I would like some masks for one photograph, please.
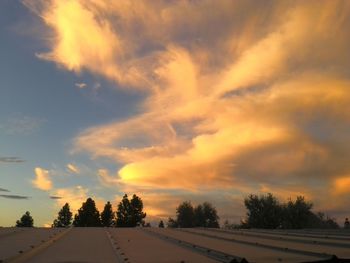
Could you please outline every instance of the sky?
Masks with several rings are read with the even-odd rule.
[[[142,197],[149,222],[175,216],[175,209],[180,202],[190,200],[194,205],[208,200],[217,208],[221,219],[238,223],[245,215],[244,198],[250,194],[274,193],[282,202],[300,195],[314,203],[314,210],[324,212],[342,223],[350,214],[350,13],[350,2],[338,0],[283,1],[209,0],[128,0],[122,1],[100,0],[1,0],[0,8],[0,226],[12,226],[26,210],[31,212],[36,226],[49,226],[62,206],[68,201],[74,213],[88,197],[92,197],[101,211],[106,201],[111,201],[115,209],[124,193]]]

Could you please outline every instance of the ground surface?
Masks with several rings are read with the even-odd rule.
[[[326,260],[335,255],[339,258],[350,258],[350,231],[340,230],[327,231],[315,230],[284,231],[280,230],[239,230],[229,231],[217,229],[171,229],[149,228],[84,228],[54,229],[34,228],[30,229],[20,228],[0,228],[0,262],[24,263],[51,263],[66,262],[76,263],[93,262],[110,263],[134,262],[138,263],[155,262],[199,262],[203,263],[218,262],[241,262],[243,258],[249,262],[314,262]]]

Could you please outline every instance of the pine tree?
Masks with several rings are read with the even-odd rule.
[[[71,225],[72,218],[72,214],[70,210],[70,208],[68,203],[66,203],[59,212],[58,215],[57,219],[55,219],[52,226],[55,227],[67,227]]]
[[[177,217],[176,221],[179,227],[187,228],[195,226],[194,225],[194,210],[192,205],[191,202],[184,202],[178,206],[177,209],[176,214],[177,212]]]
[[[164,223],[162,219],[159,223],[158,227],[160,228],[164,228]]]
[[[146,217],[146,213],[143,212],[143,203],[141,199],[142,198],[140,198],[134,194],[131,200],[129,200],[127,195],[126,193],[123,197],[122,201],[119,203],[118,208],[116,213],[117,217],[117,218],[116,222],[118,227],[134,227],[138,225],[142,225],[144,222],[144,218]]]
[[[128,227],[130,224],[130,210],[131,210],[130,206],[130,202],[128,198],[127,194],[125,194],[122,199],[118,206],[118,209],[116,213],[117,219],[116,223],[118,227]]]
[[[88,198],[85,203],[83,203],[81,208],[78,210],[78,214],[75,215],[73,225],[77,227],[97,227],[101,226],[100,216],[99,212],[96,207],[94,200],[90,198]]]
[[[146,217],[146,213],[143,212],[143,204],[142,200],[138,196],[134,194],[130,202],[131,212],[131,227],[134,227],[138,225],[142,225],[144,221],[143,219]]]
[[[31,213],[27,211],[21,218],[21,219],[16,221],[16,227],[33,227],[34,220],[33,219],[31,215],[29,214]]]
[[[103,212],[101,214],[101,222],[102,226],[107,227],[111,227],[113,225],[114,221],[114,214],[112,210],[112,206],[109,201],[105,204]]]

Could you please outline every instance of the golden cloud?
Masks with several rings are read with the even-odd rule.
[[[340,194],[344,194],[350,192],[350,176],[345,176],[343,177],[339,177],[334,180],[334,183],[335,193]]]
[[[89,195],[89,189],[78,185],[79,186],[64,188],[59,188],[54,190],[53,195],[61,197],[60,199],[56,199],[56,203],[59,208],[61,208],[65,203],[69,203],[71,210],[73,213],[77,213],[78,209],[81,208],[83,202],[85,202],[88,197],[89,197],[93,198],[96,204],[96,206],[100,212],[102,211],[105,203],[104,200],[98,197],[92,196]]]
[[[68,163],[66,166],[67,170],[71,173],[78,174],[80,173],[80,169],[75,165],[71,163]]]
[[[35,174],[35,178],[36,179],[32,180],[32,184],[37,188],[41,190],[47,191],[52,189],[52,182],[50,178],[50,174],[49,171],[44,169],[40,167],[36,167],[34,170]]]
[[[346,49],[350,39],[350,3],[342,1],[270,1],[270,5],[246,1],[117,1],[111,2],[91,0],[62,1],[51,0],[39,8],[30,0],[25,3],[38,13],[52,32],[52,37],[48,45],[49,51],[38,56],[76,72],[86,70],[117,82],[119,87],[145,89],[145,98],[140,107],[141,113],[124,120],[88,128],[74,139],[73,152],[87,151],[95,158],[104,157],[123,165],[114,177],[102,169],[97,173],[101,182],[158,189],[184,189],[195,192],[205,189],[235,189],[242,192],[260,190],[262,185],[270,185],[271,181],[278,181],[284,197],[288,191],[298,193],[297,186],[305,186],[301,194],[312,188],[315,179],[331,181],[340,174],[348,174],[350,166],[343,157],[350,153],[343,142],[349,142],[350,112],[349,74],[346,70],[350,65],[350,54]],[[282,179],[293,183],[293,187],[282,183]]]

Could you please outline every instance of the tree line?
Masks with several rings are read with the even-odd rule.
[[[189,201],[185,201],[179,205],[176,209],[176,219],[170,218],[169,217],[167,225],[172,228],[176,227],[187,228],[196,227],[219,228],[219,217],[216,209],[211,203],[205,202],[194,207]],[[163,223],[161,220],[159,227]]]
[[[273,194],[269,193],[268,194],[260,195],[251,194],[244,199],[244,204],[247,210],[246,217],[238,224],[230,224],[227,220],[222,227],[226,228],[253,228],[274,229],[278,228],[285,229],[320,228],[339,228],[339,226],[334,218],[331,218],[320,212],[316,213],[312,211],[313,203],[305,200],[304,196],[299,196],[294,200],[290,199],[286,202],[280,202]],[[117,207],[117,211],[113,211],[110,201],[106,203],[101,214],[96,207],[94,200],[90,198],[87,199],[74,217],[74,220],[68,203],[65,204],[59,212],[57,217],[53,222],[52,227],[67,227],[72,225],[78,227],[134,227],[139,225],[144,226],[150,226],[150,223],[145,224],[146,213],[143,212],[143,203],[141,198],[134,194],[131,199],[125,194]],[[219,217],[216,208],[208,201],[194,207],[190,201],[184,201],[176,209],[176,217],[168,219],[167,226],[172,228],[176,227],[187,228],[196,227],[219,228]],[[27,211],[15,225],[19,227],[29,227],[33,226],[33,219]],[[350,224],[348,218],[345,219],[344,228],[350,228]],[[162,219],[157,226],[161,228],[166,227]]]
[[[252,194],[244,199],[244,204],[247,210],[246,218],[239,223],[241,224],[230,224],[226,221],[223,227],[230,228],[253,228],[274,229],[278,228],[287,229],[318,228],[339,228],[339,226],[335,219],[331,218],[320,212],[316,213],[312,211],[313,203],[305,200],[304,196],[298,196],[295,200],[289,199],[287,202],[281,203],[273,194],[270,193],[258,196]]]
[[[53,222],[52,227],[68,227],[72,225],[75,227],[134,227],[140,225],[145,225],[145,221],[146,213],[143,212],[143,203],[141,198],[134,194],[130,200],[126,193],[118,205],[117,211],[113,211],[111,203],[108,201],[105,205],[103,211],[100,213],[97,208],[95,202],[92,198],[88,198],[82,205],[74,216],[74,219],[68,203],[65,204],[58,213],[57,217]],[[28,211],[16,222],[16,227],[33,227],[34,220]]]

